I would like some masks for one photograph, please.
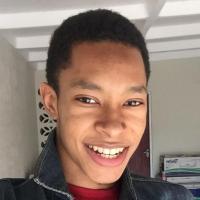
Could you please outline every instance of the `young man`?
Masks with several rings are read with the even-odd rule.
[[[192,196],[186,189],[181,186],[153,179],[137,176],[130,173],[126,167],[130,158],[135,151],[142,137],[146,124],[147,102],[147,84],[150,72],[148,54],[142,35],[130,21],[118,14],[107,10],[95,10],[80,14],[67,19],[55,32],[51,40],[48,55],[46,72],[48,83],[41,84],[40,91],[46,110],[57,122],[57,127],[50,135],[47,143],[39,159],[33,178],[28,180],[7,179],[0,181],[0,200],[59,200],[63,199],[94,200],[191,200]]]

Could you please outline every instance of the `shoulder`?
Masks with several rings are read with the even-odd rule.
[[[38,189],[37,183],[36,185],[33,180],[34,179],[30,179],[14,178],[8,178],[4,179],[1,179],[0,182],[0,200],[14,200],[18,199],[23,200],[23,197],[26,196],[27,193],[31,193],[35,194],[33,192]]]
[[[0,190],[6,189],[4,190],[10,189],[14,189],[23,185],[26,183],[30,182],[31,180],[32,179],[17,178],[3,178],[5,179],[0,179]]]
[[[137,194],[141,196],[145,196],[142,198],[148,197],[148,198],[157,200],[158,199],[167,199],[186,200],[193,200],[192,194],[184,187],[180,185],[167,182],[168,181],[163,181],[159,179],[146,177],[131,174],[131,178],[133,186],[135,189]]]
[[[16,187],[21,184],[25,182],[26,180],[27,179],[19,178],[3,178],[5,179],[0,179],[0,188],[1,192],[3,190],[8,190],[14,187]]]
[[[24,179],[10,179],[6,178],[8,179],[1,179],[0,182],[0,191],[1,197],[0,195],[0,200],[9,199],[10,199],[11,196],[14,196],[14,188],[18,186],[16,185],[20,185],[23,181],[24,183]]]

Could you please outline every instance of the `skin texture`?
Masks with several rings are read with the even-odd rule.
[[[54,91],[48,84],[44,83],[40,86],[40,91],[43,98],[43,102],[47,110],[57,121],[57,147],[64,174],[67,182],[76,185],[88,188],[109,188],[120,178],[130,158],[135,151],[141,139],[146,125],[147,99],[146,87],[147,83],[143,61],[140,52],[135,48],[118,43],[106,41],[101,42],[85,42],[78,44],[73,47],[70,65],[67,69],[61,71],[59,77],[59,96]],[[87,144],[110,148],[117,147],[127,147],[127,152],[122,164],[113,167],[100,165],[92,160],[87,151]]]

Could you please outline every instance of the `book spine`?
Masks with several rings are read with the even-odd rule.
[[[188,189],[198,189],[200,192],[200,183],[182,183],[181,185]]]
[[[187,176],[185,177],[166,177],[166,179],[168,182],[177,183],[189,183],[196,182],[200,183],[200,176]]]

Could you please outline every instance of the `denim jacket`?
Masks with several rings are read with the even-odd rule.
[[[49,137],[47,143],[38,160],[38,163],[33,177],[29,179],[4,179],[0,180],[0,200],[74,200],[73,196],[69,193],[68,189],[61,167],[56,148],[55,141],[55,137],[56,133],[52,133]],[[190,192],[183,187],[182,186],[151,178],[142,177],[140,176],[131,174],[127,168],[123,174],[121,178],[121,184],[120,195],[119,200],[192,200],[193,198]]]

